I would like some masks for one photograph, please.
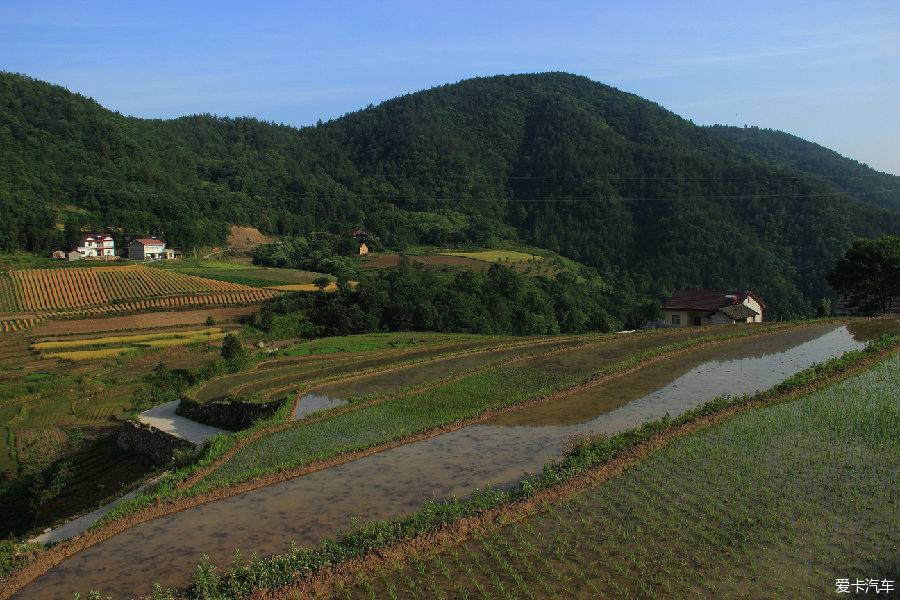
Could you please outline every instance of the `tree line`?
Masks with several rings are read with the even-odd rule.
[[[317,337],[393,331],[425,331],[525,335],[611,331],[623,327],[613,296],[598,277],[580,278],[568,271],[562,271],[555,278],[529,276],[497,263],[482,271],[462,271],[451,274],[439,272],[401,256],[399,267],[366,277],[354,288],[344,282],[336,292],[296,292],[282,295],[267,302],[252,317],[251,324],[276,338]]]

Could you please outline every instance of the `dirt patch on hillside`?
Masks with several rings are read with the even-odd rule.
[[[246,252],[260,245],[272,243],[274,238],[264,235],[257,229],[252,227],[238,226],[232,226],[231,231],[226,241],[228,247],[232,250],[238,252]]]
[[[219,324],[235,320],[239,317],[253,313],[258,309],[258,305],[246,305],[239,307],[202,309],[198,310],[139,313],[121,316],[61,321],[49,321],[32,329],[33,333],[42,336],[92,333],[186,325],[203,325],[209,315]]]

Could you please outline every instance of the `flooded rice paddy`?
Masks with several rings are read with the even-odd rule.
[[[299,399],[297,409],[294,414],[294,419],[299,419],[312,412],[309,406],[329,402],[334,406],[346,403],[348,399],[362,396],[390,394],[409,388],[416,387],[435,380],[520,356],[543,352],[554,348],[572,345],[576,342],[554,341],[546,343],[464,355],[420,365],[412,365],[381,374],[370,375],[359,379],[337,382],[319,387]]]
[[[851,572],[900,573],[900,514],[893,505],[900,494],[897,466],[900,462],[900,361],[896,356],[870,370],[801,399],[744,413],[726,422],[684,438],[604,484],[536,516],[443,551],[415,555],[370,577],[357,573],[358,584],[320,597],[360,600],[371,597],[401,599],[484,597],[568,598],[573,597],[645,598],[744,597],[823,598],[835,594],[833,582]]]
[[[371,353],[360,353],[317,355],[295,358],[278,359],[262,363],[249,372],[222,377],[208,383],[196,391],[197,400],[205,403],[224,400],[229,393],[248,397],[258,393],[288,392],[301,386],[305,383],[319,379],[353,373],[375,367],[384,367],[409,361],[426,360],[440,355],[466,351],[491,344],[484,340],[462,343],[427,347],[422,349]]]
[[[246,558],[252,552],[269,555],[281,552],[294,540],[300,546],[313,546],[340,528],[349,529],[354,518],[361,522],[391,518],[417,510],[424,501],[468,496],[479,486],[507,487],[519,480],[524,472],[538,472],[546,461],[559,455],[571,436],[592,432],[616,432],[668,413],[673,416],[724,393],[739,394],[766,389],[804,368],[863,345],[845,327],[816,326],[721,344],[664,359],[611,382],[580,391],[550,403],[523,408],[484,423],[360,459],[353,462],[155,520],[130,529],[63,562],[13,597],[71,599],[72,593],[100,589],[118,599],[148,593],[154,581],[169,586],[187,584],[201,553],[207,553],[214,564],[227,565],[237,547]],[[603,361],[604,346],[597,346],[533,358],[519,364],[538,369],[591,372]]]

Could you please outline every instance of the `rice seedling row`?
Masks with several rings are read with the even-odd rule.
[[[443,551],[429,562],[430,573],[446,575],[448,564],[453,565],[457,597],[488,595],[496,597],[594,597],[600,595],[641,598],[726,597],[773,596],[817,599],[834,593],[837,579],[889,578],[900,571],[900,373],[900,357],[896,356],[856,377],[796,401],[754,411],[675,443],[617,478],[536,517],[502,529],[491,536]],[[480,571],[479,578],[459,576]]]
[[[212,483],[236,480],[317,460],[345,451],[362,448],[472,416],[492,407],[519,402],[570,381],[564,374],[517,367],[509,365],[463,377],[446,385],[368,406],[326,419],[298,425],[263,438],[243,448],[230,460],[207,476],[206,481]]]

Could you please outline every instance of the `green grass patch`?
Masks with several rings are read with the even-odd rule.
[[[542,260],[541,256],[534,255],[512,250],[485,250],[487,251],[467,252],[439,252],[440,255],[465,257],[487,262],[506,261],[517,262],[537,260]]]
[[[31,382],[38,381],[54,377],[56,376],[54,374],[46,373],[33,373],[27,375],[23,377],[23,382]]]
[[[203,259],[187,259],[176,263],[155,263],[153,267],[206,278],[254,287],[266,287],[282,285],[303,284],[308,284],[324,274],[297,270],[255,266],[226,261],[218,261]]]

